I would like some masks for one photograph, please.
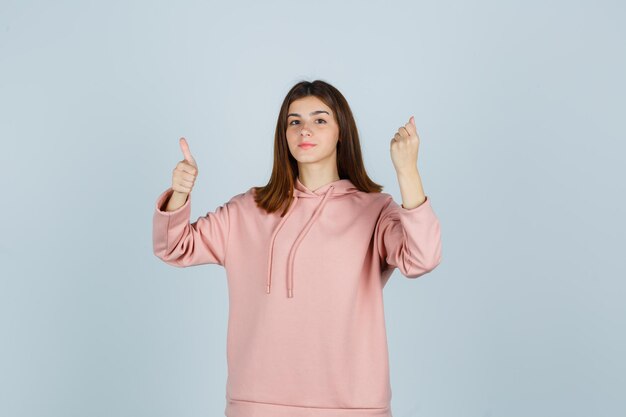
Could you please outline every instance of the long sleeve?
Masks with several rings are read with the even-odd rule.
[[[164,203],[168,200],[174,190],[170,187],[160,195],[157,199],[153,217],[153,249],[156,256],[168,264],[179,267],[184,267],[203,264],[218,264],[224,267],[228,240],[230,215],[229,208],[229,202],[219,207],[214,211],[198,218],[196,222],[190,224],[191,202],[191,193],[184,205],[175,210],[168,212],[164,210]]]
[[[409,278],[416,278],[433,270],[441,262],[441,246],[440,223],[430,204],[430,200],[427,196],[426,199],[420,206],[410,209],[399,206],[391,197],[382,211],[376,226],[375,234],[379,253],[385,269],[393,267],[397,267],[403,275]]]

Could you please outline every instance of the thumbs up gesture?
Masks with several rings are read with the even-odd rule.
[[[197,164],[190,151],[186,140],[183,136],[179,142],[184,157],[185,158],[178,163],[173,171],[172,182],[172,189],[176,192],[186,195],[190,194],[194,185],[198,171]]]

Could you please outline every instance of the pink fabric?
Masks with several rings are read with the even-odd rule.
[[[347,178],[331,182],[313,191],[308,189],[297,179],[293,194],[295,198],[289,211],[282,219],[279,213],[268,214],[255,205],[252,187],[190,224],[191,194],[183,206],[171,213],[160,210],[173,191],[170,187],[157,198],[153,221],[153,246],[155,255],[166,263],[179,267],[216,263],[226,269],[229,293],[229,315],[227,341],[228,373],[225,416],[230,417],[392,417],[387,343],[383,304],[383,288],[396,267],[407,278],[416,278],[433,270],[441,261],[440,225],[428,198],[418,208],[406,209],[398,205],[388,193],[368,193],[359,191]]]

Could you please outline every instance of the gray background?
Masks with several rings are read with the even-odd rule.
[[[171,184],[171,171],[182,156],[177,139],[185,135],[201,170],[194,189],[193,220],[254,185],[264,185],[271,172],[274,127],[280,103],[290,87],[300,80],[326,79],[346,96],[356,116],[368,173],[400,202],[401,198],[388,147],[395,131],[414,114],[421,142],[418,162],[425,190],[442,225],[443,259],[436,271],[411,281],[396,271],[384,291],[390,353],[394,417],[463,417],[624,416],[625,372],[624,168],[625,60],[625,6],[621,1],[439,1],[191,2],[122,1],[44,2],[2,0],[0,7],[1,228],[0,251],[0,416],[221,416],[225,407],[227,299],[225,271],[217,264],[181,269],[166,265],[152,254],[151,221],[156,197]]]

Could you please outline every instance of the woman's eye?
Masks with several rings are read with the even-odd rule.
[[[323,121],[325,125],[327,122],[323,119],[317,119],[317,121]],[[298,120],[294,120],[290,122],[289,125],[291,125],[295,122],[298,122]]]

